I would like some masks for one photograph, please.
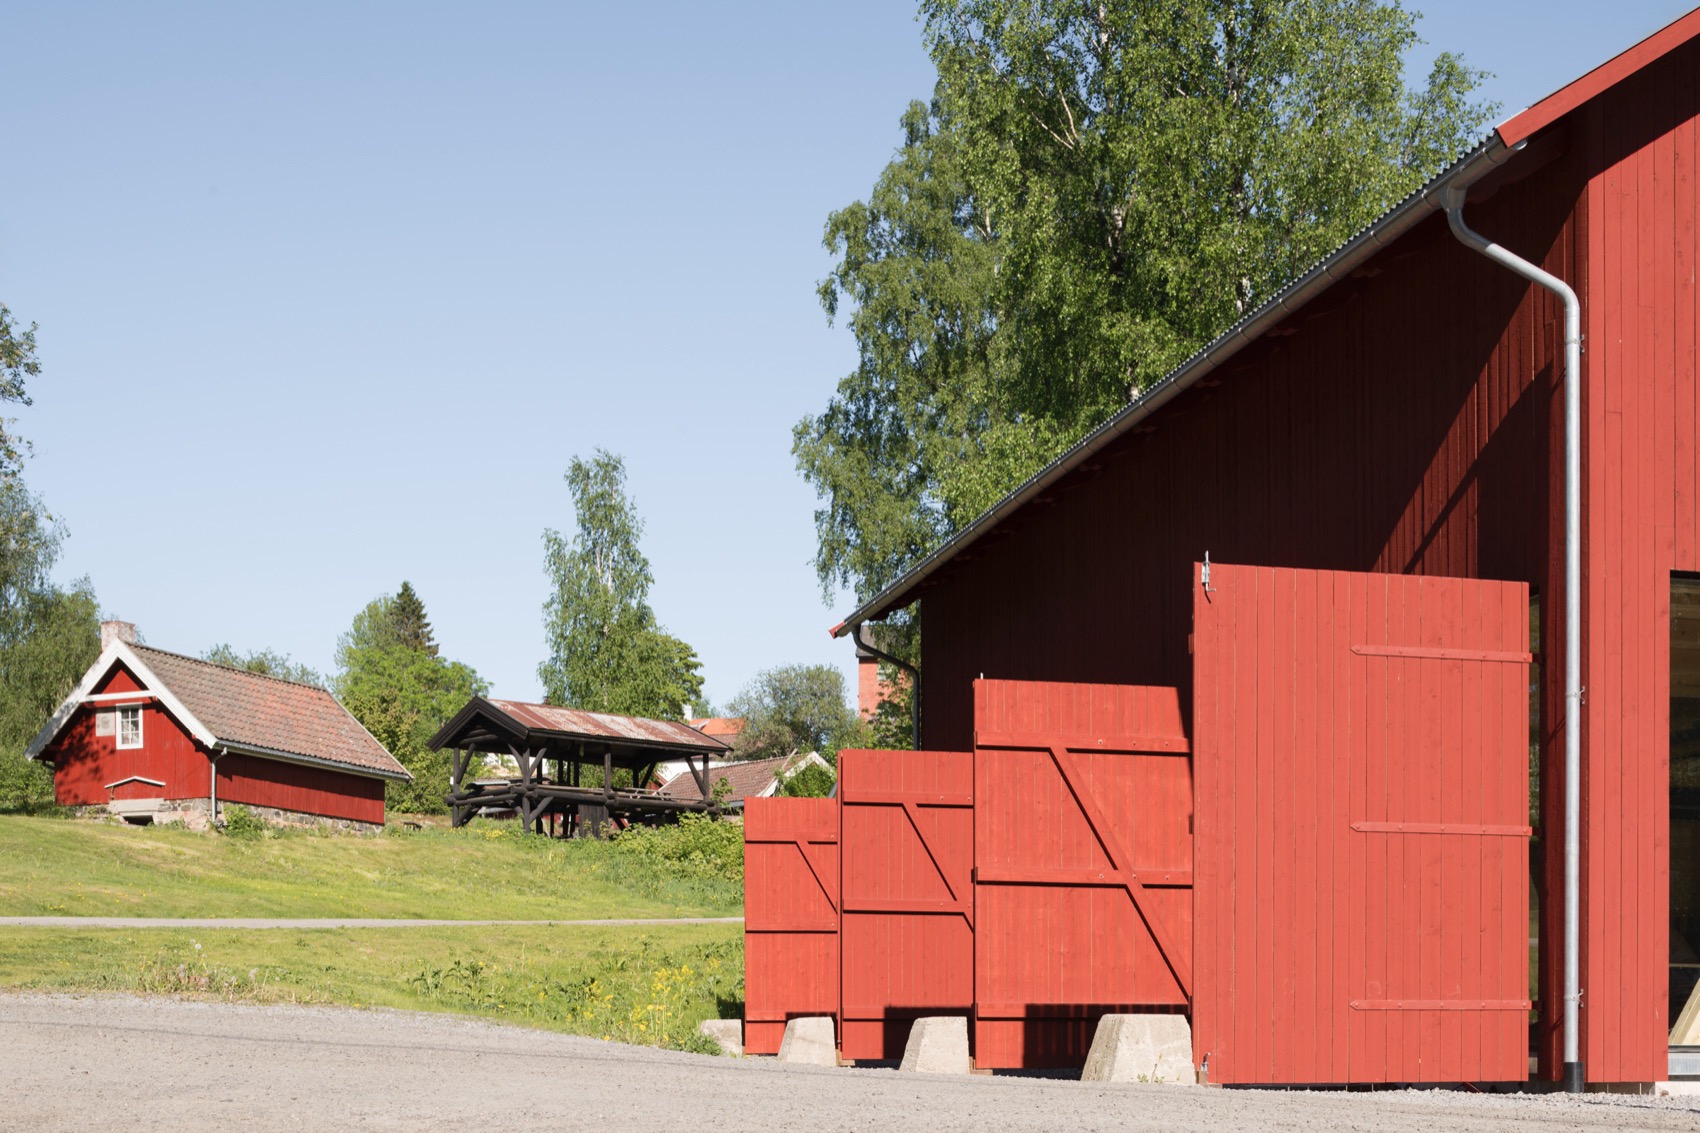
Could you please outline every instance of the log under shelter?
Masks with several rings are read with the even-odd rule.
[[[428,742],[432,750],[451,750],[451,790],[446,799],[456,828],[480,813],[516,813],[522,829],[564,837],[601,837],[610,823],[659,823],[686,812],[719,814],[708,778],[708,761],[729,751],[725,744],[681,722],[598,713],[541,704],[475,697]],[[661,795],[645,789],[658,763],[683,760],[697,781],[701,796]],[[511,757],[517,765],[518,775],[467,780],[468,771],[479,754]],[[632,787],[613,787],[617,770],[630,771]]]

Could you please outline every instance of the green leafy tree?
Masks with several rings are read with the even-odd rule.
[[[26,390],[26,379],[40,374],[40,364],[37,356],[36,323],[24,328],[15,322],[9,309],[0,302],[0,402],[28,405],[33,403]],[[22,462],[29,450],[28,443],[11,431],[12,421],[0,421],[0,476],[15,477],[21,472]]]
[[[829,796],[836,782],[836,776],[832,770],[810,763],[782,779],[777,785],[776,794],[783,797],[800,797],[821,798]]]
[[[703,704],[700,664],[694,649],[659,626],[646,598],[653,579],[648,561],[638,546],[644,527],[626,491],[623,459],[597,448],[589,460],[574,457],[565,476],[574,502],[576,529],[570,541],[554,529],[544,530],[545,563],[552,589],[543,609],[550,656],[537,669],[549,703],[589,710],[677,721],[690,706]]]
[[[390,782],[386,789],[388,806],[397,812],[439,813],[445,810],[450,770],[448,753],[429,750],[428,741],[437,730],[473,697],[487,694],[488,686],[470,666],[441,657],[430,635],[423,604],[414,593],[413,602],[403,607],[397,595],[386,595],[372,601],[356,615],[349,630],[338,639],[333,690],[345,707],[415,776],[412,783]]]
[[[1414,14],[1383,0],[1139,0],[1110,5],[1071,0],[924,0],[920,10],[938,81],[930,104],[913,104],[903,116],[904,143],[867,198],[829,216],[825,244],[839,259],[820,292],[829,319],[844,315],[858,345],[858,363],[823,411],[796,426],[793,449],[800,469],[821,496],[816,564],[823,586],[872,594],[1104,418],[1432,174],[1470,141],[1494,110],[1470,97],[1483,75],[1444,52],[1420,87],[1406,85],[1400,57],[1416,40]]]
[[[215,663],[322,688],[326,686],[324,677],[308,665],[294,661],[290,656],[267,648],[241,654],[226,642],[214,646],[203,654],[203,659]]]
[[[867,743],[871,738],[867,728],[847,702],[845,682],[839,669],[828,665],[786,665],[763,671],[730,703],[729,712],[746,720],[743,729],[734,740],[735,758],[752,759],[815,751],[831,759],[842,748]]]
[[[100,647],[98,603],[86,578],[65,589],[54,584],[50,573],[59,553],[63,530],[16,475],[0,476],[0,638],[0,808],[28,807],[52,802],[52,779],[46,768],[23,759],[26,746],[99,655]]]
[[[24,748],[99,655],[99,615],[95,596],[87,579],[77,580],[68,589],[57,586],[51,576],[66,531],[22,481],[21,467],[30,445],[12,431],[12,420],[0,421],[0,806],[12,808],[38,805],[52,801],[52,779],[46,769],[23,759]],[[0,403],[31,405],[25,383],[40,373],[34,324],[21,328],[5,305],[0,303]]]

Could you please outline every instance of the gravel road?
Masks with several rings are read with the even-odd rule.
[[[0,1130],[166,1129],[179,1133],[218,1131],[464,1128],[512,1131],[573,1129],[774,1131],[895,1130],[1336,1130],[1345,1131],[1612,1130],[1700,1129],[1700,1098],[1489,1096],[1449,1092],[1311,1093],[1088,1084],[1017,1077],[926,1078],[887,1070],[787,1067],[768,1059],[733,1060],[665,1052],[438,1015],[332,1008],[260,1007],[130,997],[0,994]]]

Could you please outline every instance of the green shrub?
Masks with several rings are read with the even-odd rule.
[[[676,875],[743,879],[743,828],[741,824],[716,820],[705,815],[685,813],[677,825],[655,827],[633,826],[606,842],[612,854],[659,866]]]
[[[220,828],[224,834],[234,838],[257,839],[264,837],[270,832],[270,825],[244,805],[226,805],[222,808],[223,822]]]

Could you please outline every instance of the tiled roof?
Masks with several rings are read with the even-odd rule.
[[[750,797],[761,797],[774,783],[787,761],[795,757],[787,756],[759,760],[723,762],[711,761],[708,773],[711,793],[718,782],[723,778],[727,780],[732,790],[726,802],[739,802]],[[700,788],[694,775],[688,770],[671,779],[655,793],[665,796],[677,798],[701,798]]]
[[[406,770],[327,690],[144,646],[130,645],[139,659],[191,715],[222,742],[265,749],[398,777],[408,776]]]
[[[743,731],[746,721],[742,718],[708,717],[688,720],[689,725],[706,735],[729,739],[738,735]]]

